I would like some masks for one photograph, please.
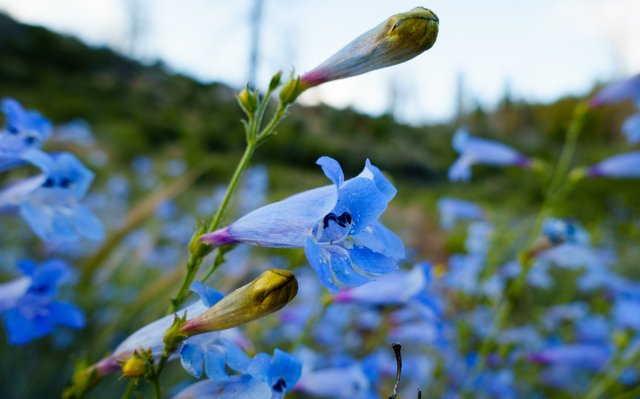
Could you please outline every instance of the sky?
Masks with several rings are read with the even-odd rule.
[[[455,115],[460,91],[465,107],[493,107],[508,89],[513,98],[546,103],[565,95],[584,94],[597,82],[605,82],[640,72],[640,53],[636,48],[640,35],[640,0],[431,0],[427,2],[368,0],[264,0],[263,27],[260,39],[260,59],[257,87],[264,87],[277,70],[307,72],[360,34],[375,26],[393,14],[421,5],[433,10],[440,18],[440,33],[433,48],[407,63],[353,78],[326,84],[305,93],[300,101],[310,104],[322,102],[338,107],[353,107],[361,111],[376,114],[392,110],[399,119],[411,123],[442,122]],[[250,40],[250,15],[254,0],[0,0],[0,10],[23,22],[40,25],[78,37],[89,44],[109,46],[146,61],[161,60],[174,70],[204,81],[221,81],[239,88],[247,81]]]

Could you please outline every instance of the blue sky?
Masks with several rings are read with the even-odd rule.
[[[280,69],[303,72],[312,68],[359,34],[376,25],[390,15],[421,5],[436,11],[441,21],[439,38],[432,50],[405,64],[352,79],[327,84],[306,93],[301,100],[308,103],[325,102],[338,107],[352,106],[375,114],[389,109],[392,90],[397,93],[398,117],[409,122],[441,121],[453,115],[456,98],[456,81],[463,76],[466,102],[471,105],[477,102],[490,108],[508,88],[515,97],[538,101],[549,101],[566,94],[581,94],[595,83],[640,72],[640,52],[636,51],[640,30],[637,18],[640,13],[640,1],[636,0],[457,0],[433,0],[421,4],[414,1],[342,0],[265,0],[265,6],[261,64],[258,83],[265,85],[271,74]],[[118,49],[128,49],[130,19],[126,3],[137,2],[141,15],[141,33],[132,52],[145,60],[161,59],[176,70],[204,80],[220,80],[239,87],[246,81],[249,40],[248,19],[253,0],[90,0],[0,0],[0,9],[24,22],[35,23],[78,36],[89,43],[106,44]]]

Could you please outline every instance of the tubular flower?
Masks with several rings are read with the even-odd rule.
[[[71,272],[69,266],[61,260],[48,260],[38,267],[34,261],[21,261],[18,266],[22,270],[23,276],[11,282],[0,284],[0,314],[2,314],[10,343],[17,345],[25,344],[31,341],[52,333],[57,325],[67,326],[76,329],[83,328],[85,321],[83,312],[73,304],[55,300],[58,286]]]
[[[306,191],[272,204],[260,208],[241,218],[229,226],[202,236],[200,240],[213,245],[222,245],[241,242],[268,247],[304,248],[308,260],[325,286],[335,292],[340,287],[358,286],[380,275],[397,269],[397,260],[404,258],[404,248],[400,239],[377,220],[387,207],[387,203],[395,196],[396,190],[380,171],[367,160],[364,170],[356,177],[346,181],[338,162],[328,157],[321,157],[318,162],[325,174],[334,184]]]
[[[590,104],[592,106],[599,106],[631,99],[635,101],[640,107],[640,73],[630,78],[614,82],[606,86],[591,99]]]
[[[0,171],[5,170],[18,165],[26,161],[31,162],[31,152],[40,148],[43,142],[52,133],[52,126],[50,122],[36,111],[28,111],[23,109],[19,102],[10,98],[4,98],[2,101],[2,110],[6,117],[6,124],[4,128],[0,130]],[[36,161],[36,166],[40,166]]]
[[[393,15],[379,25],[358,37],[320,65],[303,75],[300,79],[302,89],[315,86],[330,81],[350,77],[405,62],[417,56],[432,47],[437,38],[439,26],[439,19],[433,12],[425,8],[417,7],[407,12]]]
[[[443,229],[447,230],[451,230],[455,225],[458,220],[484,220],[486,216],[484,210],[478,205],[472,202],[460,199],[449,197],[443,197],[438,201],[437,205],[440,215],[440,224]]]
[[[137,351],[149,351],[156,360],[162,353],[165,347],[166,332],[175,325],[176,316],[184,318],[186,322],[179,326],[177,332],[184,340],[179,350],[182,364],[189,373],[199,377],[202,372],[203,363],[208,376],[225,376],[224,363],[236,370],[244,368],[247,363],[236,344],[243,344],[234,332],[228,329],[259,318],[276,311],[293,299],[297,290],[297,283],[294,275],[285,270],[273,269],[265,272],[255,280],[225,296],[199,282],[193,283],[191,289],[200,296],[200,300],[184,309],[149,324],[135,332],[122,342],[111,355],[94,366],[98,376],[107,375],[120,369],[120,364],[127,361]]]
[[[67,240],[72,240],[82,236],[95,240],[101,240],[104,234],[101,222],[93,215],[89,209],[79,203],[88,190],[94,177],[93,173],[82,164],[74,155],[67,153],[52,154],[51,158],[40,152],[45,157],[40,160],[44,173],[24,180],[12,186],[0,191],[0,211],[18,211],[36,234],[44,240],[56,239]]]
[[[590,177],[630,178],[636,178],[640,177],[640,152],[630,152],[628,153],[619,154],[608,158],[595,165],[588,168],[586,173]]]
[[[449,180],[468,182],[471,177],[471,166],[475,164],[480,164],[502,166],[513,165],[523,167],[529,167],[532,161],[509,146],[499,142],[480,138],[472,136],[466,129],[461,128],[454,134],[452,142],[453,148],[460,156],[453,165],[449,168]]]

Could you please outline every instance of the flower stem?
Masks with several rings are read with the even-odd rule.
[[[531,231],[526,248],[530,248],[538,237],[544,220],[550,215],[551,211],[560,199],[570,191],[562,185],[567,183],[570,171],[571,164],[583,126],[588,107],[586,103],[582,102],[576,106],[557,165],[552,176],[542,204]],[[491,343],[498,331],[503,328],[512,309],[514,299],[518,297],[523,290],[529,270],[533,264],[533,260],[524,251],[520,256],[521,268],[512,285],[506,288],[496,307],[494,319],[488,334],[483,340],[479,350],[476,362],[466,378],[461,391],[461,396],[466,397],[471,394],[469,387],[470,383],[480,372],[491,348]]]
[[[597,399],[603,397],[603,395],[617,380],[624,371],[629,367],[640,361],[640,344],[635,344],[629,353],[615,364],[609,370],[587,393],[583,399]]]
[[[136,380],[132,378],[129,382],[125,391],[121,397],[121,399],[129,399],[135,390],[136,384]]]

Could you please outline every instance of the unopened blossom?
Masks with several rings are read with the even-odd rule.
[[[303,192],[272,204],[259,208],[226,227],[202,236],[200,240],[213,245],[223,245],[242,242],[260,246],[282,248],[304,248],[307,259],[325,286],[334,291],[341,287],[358,286],[386,273],[397,269],[397,260],[404,258],[404,247],[399,238],[377,220],[385,210],[389,201],[395,196],[396,190],[380,171],[367,160],[364,170],[356,177],[345,181],[343,173],[338,162],[328,157],[321,157],[317,162],[333,184]]]
[[[300,84],[303,89],[321,84],[326,82],[350,77],[405,62],[417,56],[432,47],[437,38],[439,26],[439,19],[432,11],[422,7],[417,7],[407,12],[393,15],[379,25],[358,37],[317,67],[302,75],[300,79]]]
[[[587,176],[592,177],[626,178],[640,178],[640,152],[629,152],[612,156],[588,168],[586,172]]]
[[[100,240],[105,234],[101,223],[88,208],[79,203],[85,195],[94,178],[94,174],[81,163],[74,155],[67,153],[56,153],[42,161],[44,173],[21,181],[5,189],[0,192],[0,210],[7,212],[17,211],[24,219],[38,236],[44,240],[73,240],[81,236],[94,240]]]
[[[437,207],[440,214],[440,226],[446,230],[451,230],[455,225],[458,220],[484,220],[486,216],[484,210],[478,205],[472,202],[456,198],[448,197],[444,197],[438,200]]]
[[[25,162],[33,162],[37,166],[41,166],[36,162],[32,161],[32,157],[31,152],[40,148],[42,144],[52,132],[52,124],[45,118],[37,112],[23,109],[19,102],[10,98],[4,98],[1,103],[3,112],[6,118],[6,125],[0,131],[0,171],[5,170]]]
[[[259,318],[276,311],[292,300],[297,290],[297,284],[294,276],[286,270],[270,269],[251,282],[225,296],[199,282],[192,284],[191,289],[200,296],[200,300],[184,309],[144,326],[124,340],[111,355],[101,361],[94,366],[99,377],[119,370],[121,363],[127,360],[137,351],[148,351],[158,360],[165,348],[165,337],[168,329],[173,328],[176,317],[184,318],[186,322],[179,324],[177,333],[186,338],[178,352],[187,371],[195,376],[201,375],[203,367],[207,374],[218,376],[224,375],[224,363],[234,369],[241,369],[245,367],[246,361],[236,346],[242,341],[229,329]],[[219,335],[208,335],[219,330]],[[203,333],[208,337],[195,337]],[[216,345],[208,349],[207,345]]]
[[[57,326],[65,326],[77,329],[84,327],[85,320],[83,312],[76,306],[70,303],[56,300],[58,286],[71,275],[71,268],[62,260],[48,260],[39,265],[32,261],[21,261],[18,266],[24,276],[10,282],[0,284],[0,311],[8,337],[9,343],[19,345],[24,344],[54,332]]]

